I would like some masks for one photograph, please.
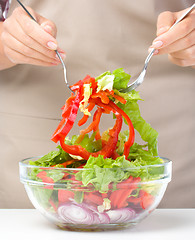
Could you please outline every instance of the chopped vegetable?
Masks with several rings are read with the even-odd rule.
[[[135,219],[136,214],[134,210],[130,208],[120,208],[122,209],[111,210],[110,209],[107,213],[110,219],[110,223],[124,223],[129,221],[133,219],[134,217]]]

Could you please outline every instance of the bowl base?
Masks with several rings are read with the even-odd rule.
[[[87,232],[94,232],[109,231],[122,230],[127,228],[131,228],[135,226],[137,224],[135,221],[134,223],[130,223],[116,224],[110,224],[92,225],[84,225],[64,224],[57,224],[57,227],[63,230],[70,231]]]

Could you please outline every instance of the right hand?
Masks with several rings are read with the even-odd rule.
[[[21,64],[30,64],[42,66],[49,66],[58,65],[60,62],[54,50],[58,50],[63,59],[65,58],[65,52],[59,48],[56,40],[56,36],[57,30],[55,24],[49,20],[39,15],[30,8],[28,6],[28,10],[36,20],[38,24],[28,16],[26,12],[20,7],[18,7],[13,11],[12,15],[3,22],[3,27],[1,37],[1,39],[5,56],[14,64],[12,65]]]

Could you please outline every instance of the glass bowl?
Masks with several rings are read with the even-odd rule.
[[[29,161],[36,161],[39,157],[23,159],[19,164],[20,172],[20,180],[24,185],[29,198],[36,209],[38,209],[45,217],[51,221],[61,229],[77,231],[96,231],[120,229],[126,228],[135,225],[150,214],[159,204],[171,179],[172,163],[169,159],[162,158],[162,164],[150,165],[125,169],[117,168],[95,168],[97,169],[42,167],[29,165]],[[124,180],[117,183],[110,182],[109,177],[117,175],[125,176]],[[91,181],[87,183],[81,181],[83,176],[90,176]],[[97,184],[97,178],[102,179]]]

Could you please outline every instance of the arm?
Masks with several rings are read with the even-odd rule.
[[[22,8],[18,7],[13,11],[12,15],[3,22],[0,22],[0,70],[4,69],[9,68],[18,64],[30,64],[42,66],[51,66],[58,65],[60,62],[54,50],[58,49],[63,59],[65,56],[65,52],[59,48],[55,37],[56,37],[57,30],[55,24],[47,19],[44,18],[36,13],[32,9],[28,8],[29,12],[34,16],[38,24],[30,18]]]
[[[184,67],[188,66],[195,67],[195,9],[184,19],[173,28],[169,32],[168,30],[181,15],[185,10],[178,12],[164,12],[159,15],[157,23],[157,38],[153,42],[151,47],[153,47],[156,49],[155,54],[168,54],[169,60],[173,63],[180,66]]]

